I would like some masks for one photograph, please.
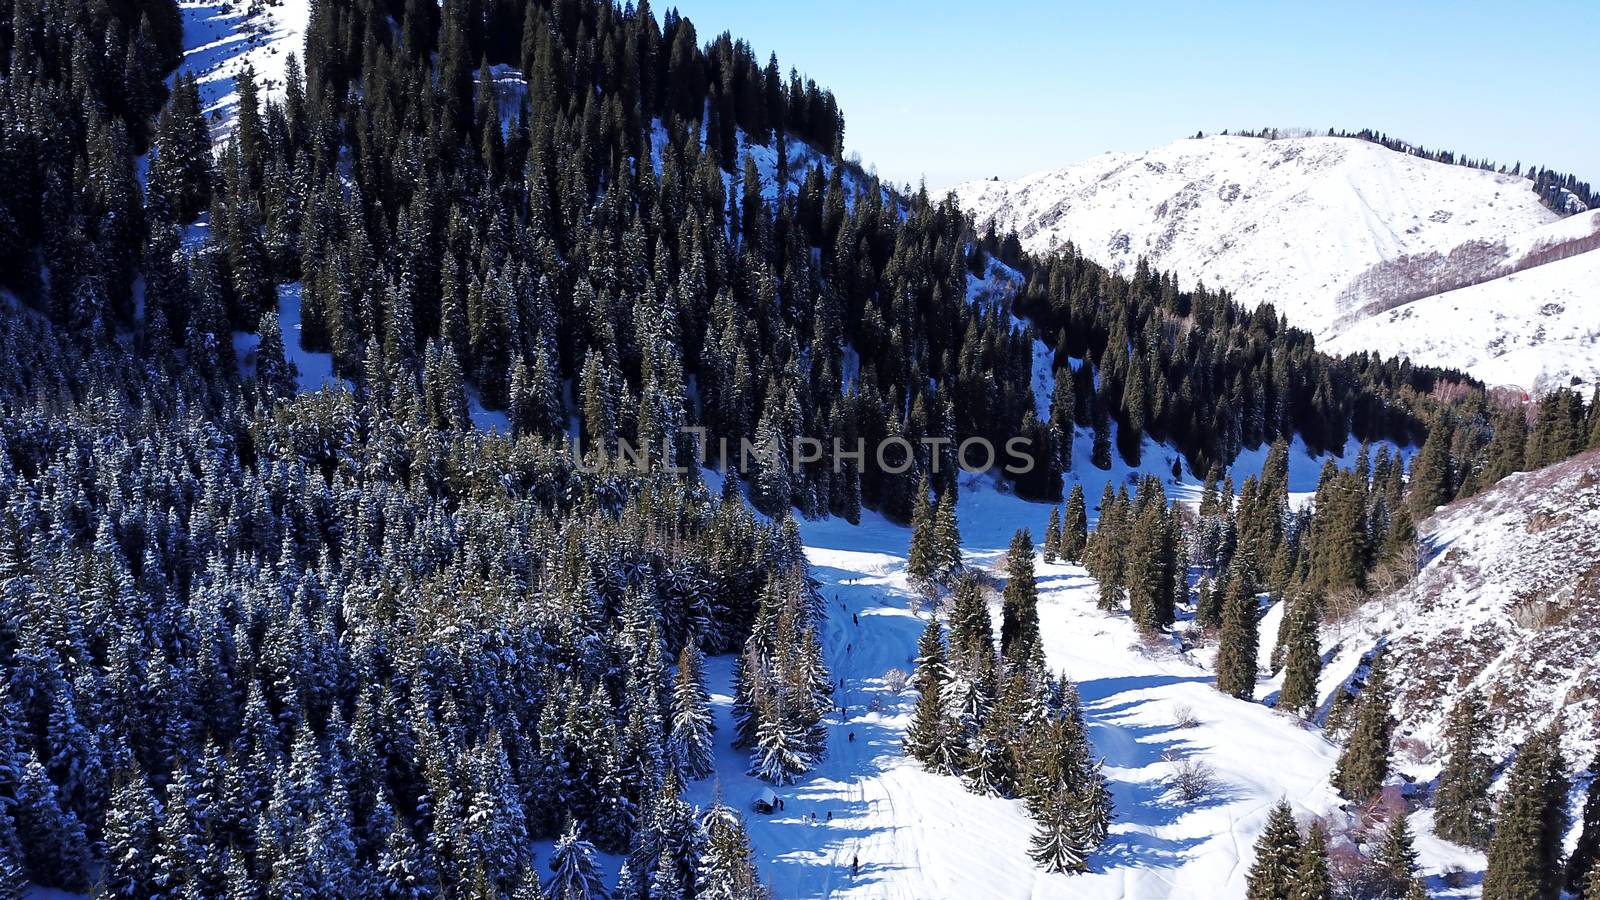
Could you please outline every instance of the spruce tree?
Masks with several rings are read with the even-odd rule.
[[[1326,829],[1319,823],[1313,822],[1308,828],[1303,840],[1300,855],[1296,865],[1292,887],[1288,894],[1288,900],[1332,900],[1333,888],[1329,870]]]
[[[1061,545],[1061,529],[1059,509],[1052,505],[1048,517],[1043,546],[1043,559],[1047,564],[1054,563],[1060,553]]]
[[[1285,639],[1287,647],[1284,668],[1284,682],[1278,698],[1278,709],[1303,715],[1315,707],[1317,699],[1317,685],[1322,666],[1320,645],[1318,640],[1317,599],[1311,594],[1299,594],[1288,602],[1290,607],[1285,613],[1289,626]]]
[[[942,492],[937,505],[934,530],[937,566],[937,572],[941,578],[946,578],[961,568],[963,564],[960,534],[956,511],[955,491],[952,487]]]
[[[552,874],[544,889],[552,900],[607,900],[609,894],[605,887],[595,859],[596,847],[581,837],[576,821],[571,820],[552,850],[549,864]]]
[[[1388,896],[1397,897],[1404,896],[1409,887],[1414,883],[1418,858],[1405,810],[1400,808],[1391,815],[1378,842],[1373,861]]]
[[[286,359],[282,334],[276,310],[269,308],[260,318],[258,329],[260,340],[257,350],[256,375],[257,381],[266,398],[270,402],[295,396],[297,368]]]
[[[1254,845],[1255,857],[1247,876],[1247,897],[1251,900],[1288,900],[1295,883],[1302,848],[1300,838],[1291,808],[1286,800],[1280,800],[1269,813],[1264,829]]]
[[[1034,567],[1034,546],[1028,531],[1025,527],[1015,532],[1007,556],[1006,572],[1007,579],[1002,596],[1001,653],[1009,658],[1015,647],[1029,654],[1038,651],[1039,625],[1037,606],[1037,588]]]
[[[905,751],[933,771],[940,774],[953,774],[957,768],[959,745],[953,724],[946,709],[945,686],[948,676],[942,630],[936,618],[930,618],[918,642],[916,665],[912,678],[913,687],[919,692],[906,733]]]
[[[1217,690],[1241,699],[1253,699],[1257,674],[1258,636],[1257,611],[1259,607],[1254,588],[1241,568],[1230,578],[1222,606],[1222,627],[1215,664]]]
[[[1489,839],[1492,813],[1488,792],[1493,780],[1493,762],[1482,750],[1490,738],[1491,723],[1480,691],[1474,688],[1464,692],[1452,711],[1445,731],[1446,757],[1435,792],[1434,832],[1443,838],[1468,847],[1486,847]]]
[[[913,585],[930,584],[933,580],[938,568],[938,550],[936,536],[937,519],[935,509],[929,499],[929,487],[925,477],[918,490],[912,513],[912,537],[907,556],[906,572]]]
[[[1036,816],[1036,826],[1030,842],[1029,856],[1045,871],[1056,873],[1073,873],[1087,871],[1087,858],[1092,849],[1083,827],[1084,814],[1077,796],[1067,787],[1058,787],[1042,805]]]
[[[106,864],[98,891],[106,897],[137,897],[155,884],[156,874],[155,838],[159,824],[156,799],[142,773],[135,768],[118,774],[105,824]]]
[[[1568,860],[1565,876],[1565,889],[1576,895],[1583,895],[1585,887],[1600,871],[1600,867],[1595,864],[1600,855],[1600,761],[1591,763],[1588,774],[1590,779],[1582,814],[1580,836]]]
[[[687,643],[680,653],[671,704],[670,730],[667,741],[668,754],[675,769],[685,780],[704,778],[714,770],[712,731],[714,727],[703,671],[703,657],[694,643]]]
[[[1088,535],[1086,508],[1082,484],[1075,483],[1069,495],[1062,524],[1061,544],[1059,552],[1062,558],[1071,562],[1081,562]]]
[[[703,826],[707,837],[698,861],[696,874],[697,896],[701,900],[767,900],[769,895],[758,879],[746,828],[738,813],[719,802],[705,815]]]
[[[1332,776],[1332,782],[1345,798],[1364,803],[1378,793],[1389,773],[1389,746],[1393,723],[1390,713],[1391,701],[1383,650],[1374,656],[1355,714],[1355,721]]]
[[[1488,851],[1488,866],[1482,884],[1483,900],[1554,900],[1559,896],[1563,880],[1562,845],[1567,826],[1566,797],[1568,788],[1560,746],[1560,727],[1555,724],[1529,738],[1520,748],[1506,780],[1506,787],[1498,809],[1494,832]]]
[[[1428,436],[1412,464],[1407,492],[1407,499],[1412,516],[1419,521],[1431,515],[1437,507],[1449,501],[1452,495],[1452,463],[1449,450],[1454,430],[1446,415],[1441,413],[1429,430]]]

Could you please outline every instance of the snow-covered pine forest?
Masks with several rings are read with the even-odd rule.
[[[1407,707],[1426,671],[1404,656],[1405,609],[1385,600],[1458,562],[1442,548],[1483,494],[1600,444],[1600,408],[1573,391],[1548,392],[1528,417],[1464,375],[1362,353],[1333,358],[1276,315],[1144,266],[1118,275],[1077,254],[1029,256],[1014,236],[977,228],[955,201],[883,183],[844,158],[845,117],[827,88],[726,33],[709,38],[676,12],[582,0],[327,1],[238,8],[167,1],[7,0],[0,30],[0,897],[663,898],[1073,896],[1528,896],[1528,884],[1583,883],[1600,831],[1556,815],[1581,801],[1590,732],[1546,729],[1556,710],[1449,690]],[[786,448],[798,439],[910,446],[902,457],[799,462],[780,456],[735,473],[705,447],[744,439]],[[1028,438],[1040,464],[1027,474],[961,473],[950,446]],[[1552,498],[1589,497],[1591,456],[1566,463]],[[1448,752],[1401,746],[1404,734],[1433,734],[1449,701]],[[1489,665],[1484,679],[1550,686],[1550,673]],[[1584,555],[1574,536],[1569,584],[1581,599]]]

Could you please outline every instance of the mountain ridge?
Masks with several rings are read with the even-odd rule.
[[[1130,275],[1144,259],[1152,269],[1176,272],[1182,283],[1224,288],[1247,307],[1270,303],[1291,322],[1327,342],[1371,314],[1567,257],[1543,258],[1539,249],[1551,243],[1587,253],[1600,229],[1600,219],[1592,210],[1566,219],[1542,204],[1529,178],[1427,159],[1354,137],[1260,137],[1214,136],[1182,140],[1140,153],[1110,153],[1010,181],[967,182],[952,191],[980,226],[1015,231],[1024,249],[1043,254],[1070,247],[1114,271]],[[1474,335],[1469,373],[1495,384],[1508,369],[1524,388],[1542,389],[1573,381],[1590,384],[1599,373],[1584,365],[1528,374],[1525,366],[1490,366],[1507,334],[1499,330]],[[1421,342],[1375,329],[1360,342],[1335,341],[1339,352],[1374,351],[1452,367]],[[1450,328],[1448,316],[1429,313],[1421,333]],[[1518,322],[1534,314],[1518,310]]]

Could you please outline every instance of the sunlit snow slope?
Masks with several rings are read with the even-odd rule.
[[[1119,272],[1131,273],[1142,256],[1156,269],[1175,271],[1183,281],[1227,289],[1248,306],[1270,302],[1293,323],[1326,339],[1338,336],[1359,320],[1404,302],[1552,261],[1561,255],[1540,251],[1556,243],[1576,254],[1596,232],[1592,213],[1566,222],[1540,204],[1528,179],[1413,157],[1359,139],[1318,137],[1268,139],[1219,136],[1184,140],[1142,153],[1101,155],[1071,166],[1009,181],[969,182],[954,189],[959,200],[981,225],[1016,231],[1026,249],[1048,253],[1072,243],[1084,255]],[[1519,358],[1499,360],[1508,349],[1523,352],[1550,344],[1569,355],[1568,337],[1600,331],[1600,302],[1591,279],[1575,265],[1547,274],[1547,291],[1562,290],[1582,300],[1571,305],[1575,328],[1539,329],[1542,304],[1523,300],[1528,284],[1502,284],[1500,320],[1463,324],[1447,307],[1417,306],[1410,329],[1374,328],[1335,346],[1342,351],[1366,349],[1460,367],[1493,383],[1505,381],[1534,389],[1573,374],[1592,384],[1594,366],[1542,368]],[[1424,340],[1447,332],[1459,340],[1446,349]],[[1584,344],[1595,358],[1592,334]]]
[[[253,68],[258,85],[266,95],[283,91],[288,54],[303,55],[310,14],[310,0],[251,0],[179,0],[183,19],[185,58],[180,70],[192,72],[199,81],[204,111],[212,117],[213,133],[220,133],[230,126],[238,101],[236,79],[246,66]]]
[[[1416,300],[1362,319],[1338,331],[1320,346],[1334,354],[1373,350],[1389,355],[1403,353],[1415,363],[1462,369],[1489,384],[1518,385],[1540,393],[1561,386],[1587,387],[1600,383],[1600,249],[1462,288]]]

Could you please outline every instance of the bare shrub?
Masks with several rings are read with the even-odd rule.
[[[897,667],[892,667],[884,672],[883,679],[886,690],[892,695],[898,697],[907,689],[909,682],[909,677],[906,671]]]
[[[1204,760],[1193,756],[1185,756],[1169,749],[1163,755],[1163,760],[1170,764],[1171,769],[1166,782],[1179,800],[1185,803],[1191,803],[1211,797],[1218,789],[1218,777],[1214,768]]]
[[[1374,592],[1387,593],[1398,589],[1412,582],[1420,572],[1422,559],[1421,549],[1415,541],[1409,545],[1396,550],[1382,561],[1369,578]]]
[[[1185,729],[1198,727],[1201,723],[1191,706],[1185,705],[1179,705],[1173,708],[1174,723],[1176,727]]]
[[[1429,743],[1415,736],[1411,735],[1395,739],[1394,752],[1415,761],[1421,762],[1432,758],[1434,749]]]
[[[1331,623],[1343,622],[1352,618],[1366,600],[1366,596],[1360,589],[1353,587],[1345,587],[1328,594],[1325,599],[1324,612],[1325,620]]]
[[[1333,885],[1335,897],[1353,900],[1366,900],[1388,896],[1389,883],[1383,871],[1355,846],[1348,844],[1330,849],[1329,860],[1329,874]]]

